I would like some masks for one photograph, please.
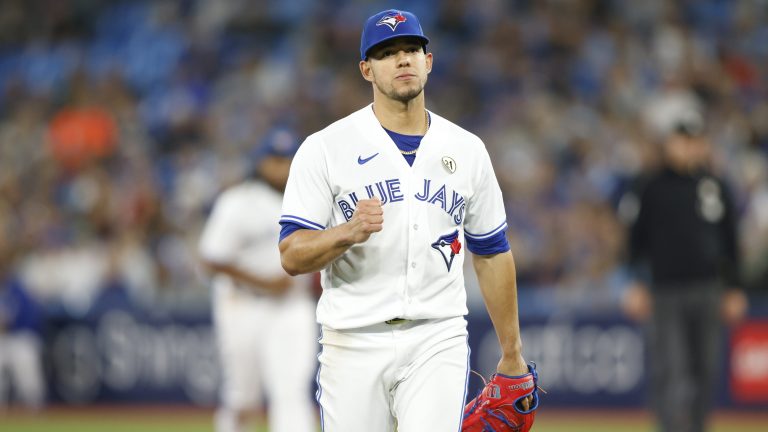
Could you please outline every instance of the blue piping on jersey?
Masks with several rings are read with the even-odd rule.
[[[482,240],[486,238],[490,237],[494,235],[498,232],[507,228],[507,223],[505,220],[502,224],[485,234],[473,234],[465,230],[465,237],[470,238],[474,240]]]
[[[318,402],[320,414],[321,431],[325,432],[324,423],[324,415],[322,403],[320,401],[322,394],[322,388],[320,382],[320,373],[322,366],[320,360],[320,356],[322,353],[322,347],[321,350],[317,355],[318,363],[318,368],[316,376],[316,383],[318,387],[316,394],[316,401]],[[323,331],[321,326],[320,331],[320,335],[318,339],[318,343],[322,346],[321,342],[323,335]]]
[[[468,342],[468,336],[467,334],[465,341],[467,348],[467,356],[465,380],[465,385],[464,394],[462,400],[460,414],[459,427],[457,432],[461,432],[464,414],[464,408],[467,401],[466,401],[468,390],[468,383],[470,372],[470,361],[471,349]]]
[[[314,222],[297,216],[291,215],[281,215],[280,222],[286,221],[288,222],[292,222],[310,229],[323,230],[327,227]]]

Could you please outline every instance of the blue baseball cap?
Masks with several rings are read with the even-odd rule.
[[[429,43],[429,39],[424,34],[418,19],[413,13],[405,11],[390,9],[378,13],[368,18],[363,28],[361,39],[360,51],[362,60],[367,59],[367,53],[375,46],[385,41],[399,37],[413,37],[421,39],[425,45]]]
[[[295,133],[291,128],[283,126],[275,126],[267,132],[259,146],[252,152],[251,157],[253,161],[257,163],[267,156],[276,156],[288,158],[292,158],[298,149],[300,145],[298,138]]]

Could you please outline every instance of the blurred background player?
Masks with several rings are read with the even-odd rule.
[[[747,303],[739,281],[739,253],[735,211],[730,189],[711,168],[711,150],[705,136],[702,116],[696,110],[673,113],[662,139],[662,168],[641,179],[635,189],[624,197],[623,205],[630,223],[629,244],[630,260],[638,280],[627,292],[624,305],[626,313],[638,321],[649,321],[648,336],[650,359],[652,402],[661,432],[700,432],[706,430],[707,417],[710,412],[722,338],[720,317],[731,325],[745,316]]]
[[[286,129],[274,129],[256,153],[255,169],[249,179],[224,191],[217,200],[201,237],[200,251],[204,264],[214,275],[213,316],[223,373],[220,407],[215,418],[217,432],[245,431],[246,413],[262,404],[262,389],[267,398],[269,431],[274,432],[307,432],[315,430],[316,420],[309,388],[314,370],[316,349],[316,326],[314,320],[314,302],[309,289],[311,281],[308,277],[292,278],[283,271],[277,246],[281,203],[292,157],[297,147],[296,137]]]
[[[45,402],[46,392],[44,383],[42,362],[41,319],[40,311],[36,303],[26,290],[23,284],[13,272],[13,254],[6,239],[8,234],[0,230],[0,410],[15,400],[26,408],[35,410],[41,408]]]

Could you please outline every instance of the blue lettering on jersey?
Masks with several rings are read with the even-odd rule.
[[[392,202],[399,202],[404,200],[404,196],[401,191],[401,184],[399,179],[391,179],[380,181],[373,184],[364,186],[364,189],[368,199],[377,198],[381,201],[382,205]],[[348,222],[353,216],[358,199],[355,191],[347,195],[350,199],[338,199],[337,204]]]
[[[449,202],[448,197],[448,188],[443,184],[436,191],[432,192],[431,187],[431,180],[424,178],[423,191],[413,195],[417,200],[430,203],[439,207],[451,217],[456,225],[460,225],[463,220],[466,203],[464,197],[455,191],[450,190],[451,198]],[[363,186],[368,199],[377,198],[381,201],[382,205],[404,201],[405,197],[402,192],[400,179],[390,179]],[[356,192],[347,193],[347,198],[337,199],[337,204],[347,222],[352,218],[358,199]]]
[[[421,201],[425,201],[428,199],[431,180],[425,179],[424,182],[424,189],[422,193],[418,194],[415,195],[415,198]]]
[[[356,206],[356,204],[358,201],[358,199],[355,192],[353,192],[349,194],[352,206]]]
[[[451,191],[452,193],[450,208],[447,205],[447,199],[446,186],[442,185],[437,191],[431,194],[431,180],[424,178],[423,191],[415,195],[416,199],[438,205],[447,213],[452,217],[455,224],[460,225],[463,220],[465,205],[465,198],[455,191]]]
[[[354,202],[351,206],[347,200],[341,199],[343,200],[336,201],[345,218],[348,222],[352,217],[354,213],[355,206]],[[354,196],[354,193],[349,195]]]
[[[390,180],[386,180],[385,182],[387,186],[387,190],[389,195],[389,200],[392,202],[396,202],[403,201],[404,197],[400,190],[400,179],[392,179]]]
[[[457,213],[453,215],[454,224],[459,225],[462,223],[464,215],[465,209],[465,205],[466,204],[462,203]],[[462,200],[463,202],[463,197]]]
[[[390,179],[382,182],[381,181],[377,182],[373,185],[366,185],[365,188],[366,193],[369,199],[371,199],[375,196],[381,200],[382,205],[388,202],[392,202],[403,201],[404,198],[400,190],[400,179]],[[376,187],[377,195],[374,192],[374,186]]]
[[[388,196],[389,196],[382,182],[377,182],[376,185],[377,190],[379,194],[379,198],[382,204],[383,205],[387,203],[389,201]]]
[[[453,190],[452,197],[452,203],[450,209],[446,212],[452,216],[455,224],[458,225],[462,224],[466,204],[464,199],[461,195],[454,191]]]
[[[430,198],[429,202],[433,204],[437,204],[437,201],[439,201],[443,210],[446,210],[446,206],[445,199],[446,201],[445,185],[443,185],[438,191],[434,193],[434,195]]]

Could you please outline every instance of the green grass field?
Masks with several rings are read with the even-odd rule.
[[[52,408],[36,414],[17,412],[0,412],[0,432],[212,432],[212,410],[177,408],[99,408],[89,407],[85,408]],[[593,410],[581,411],[541,410],[532,431],[538,432],[653,432],[649,416],[641,411],[625,411]],[[768,432],[768,414],[748,413],[719,413],[715,415],[713,432]],[[261,420],[249,432],[269,432]]]

